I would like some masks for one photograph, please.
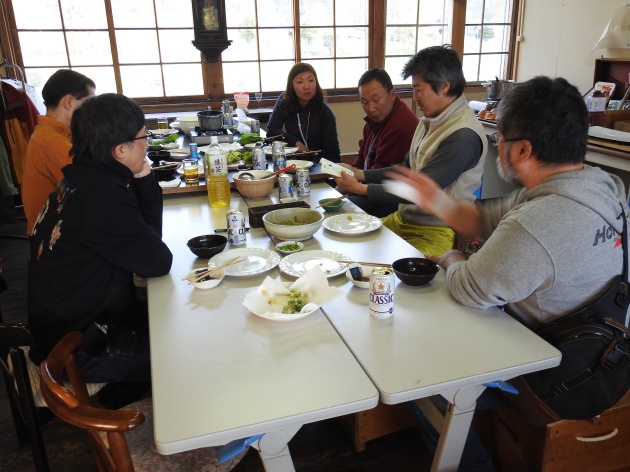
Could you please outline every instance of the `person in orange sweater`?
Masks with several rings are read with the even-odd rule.
[[[95,84],[93,80],[84,75],[72,70],[60,69],[49,78],[42,90],[42,96],[46,109],[46,115],[37,116],[37,125],[29,141],[25,156],[22,189],[22,200],[27,221],[27,233],[30,235],[40,212],[50,193],[54,191],[63,176],[61,169],[72,162],[69,152],[72,145],[70,126],[73,113],[83,102],[86,98],[95,94]]]

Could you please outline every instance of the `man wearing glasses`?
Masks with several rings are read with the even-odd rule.
[[[35,225],[30,241],[28,300],[28,321],[38,346],[30,352],[32,360],[38,364],[65,333],[75,330],[85,331],[85,340],[78,355],[87,382],[131,382],[148,384],[150,380],[146,305],[138,300],[133,280],[134,274],[143,278],[163,276],[171,270],[172,254],[162,239],[162,195],[160,186],[146,159],[147,139],[144,114],[133,101],[120,94],[105,94],[90,98],[75,111],[72,121],[73,146],[70,152],[73,162],[63,168],[63,178],[46,203]]]

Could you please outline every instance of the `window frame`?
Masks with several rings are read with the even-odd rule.
[[[218,103],[223,99],[232,97],[224,93],[222,61],[210,63],[203,61],[201,54],[200,61],[202,66],[203,96],[151,97],[134,99],[146,110],[194,109],[211,104]],[[368,67],[383,67],[385,59],[386,19],[385,13],[387,0],[368,0]],[[15,19],[11,0],[0,0],[0,20],[2,47],[2,53],[7,61],[24,68]],[[516,75],[516,69],[522,13],[524,0],[514,0],[511,37],[506,79],[513,79]],[[453,0],[453,10],[451,46],[463,57],[467,0]],[[356,88],[327,89],[327,98],[332,102],[356,101]],[[300,39],[299,12],[299,0],[292,0],[293,4],[296,50],[296,62],[301,58],[299,46]],[[110,40],[115,47],[116,41],[112,19],[111,3],[105,1]],[[112,49],[112,57],[116,86],[121,90],[120,66],[115,48]],[[279,91],[266,92],[261,101],[264,107],[273,105]],[[480,92],[484,90],[479,82],[470,82],[467,87],[467,92]],[[411,86],[397,86],[400,95],[406,97],[411,95]]]

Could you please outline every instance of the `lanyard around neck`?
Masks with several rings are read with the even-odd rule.
[[[298,126],[299,128],[303,143],[308,149],[308,143],[304,133],[303,133],[301,121],[300,117],[300,113],[298,111],[297,116]],[[306,136],[308,136],[308,132],[310,124],[310,109],[309,111],[307,121],[306,132]]]

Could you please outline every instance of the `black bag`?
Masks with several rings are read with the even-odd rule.
[[[622,243],[624,256],[623,271],[613,282],[605,293],[593,304],[545,325],[535,332],[563,353],[561,363],[557,367],[524,375],[510,381],[519,391],[519,395],[507,395],[508,399],[530,423],[539,426],[564,419],[588,419],[598,415],[615,404],[630,389],[630,333],[625,324],[630,298],[627,274],[627,221],[622,207],[623,224]]]

